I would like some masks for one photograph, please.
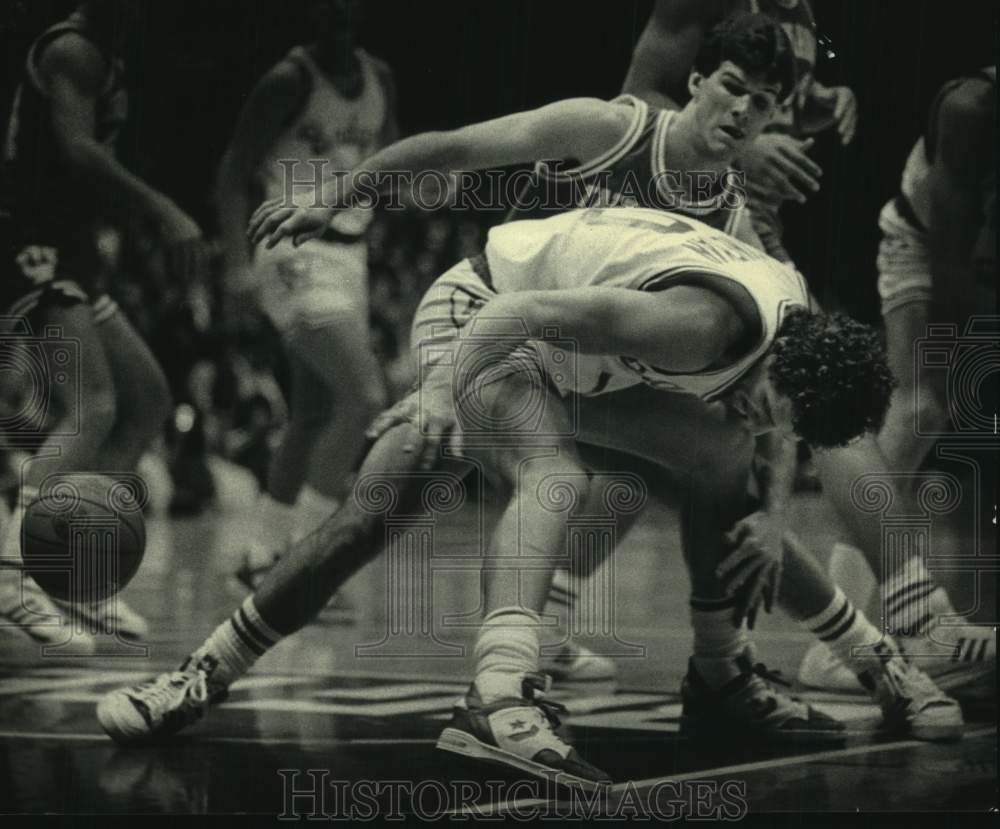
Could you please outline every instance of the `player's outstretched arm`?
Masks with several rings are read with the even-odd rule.
[[[673,96],[686,82],[703,38],[710,27],[725,15],[725,3],[721,0],[657,0],[655,7],[636,45],[622,91],[644,99],[652,105],[668,109],[681,109],[681,104]]]
[[[167,247],[172,271],[179,275],[200,271],[205,267],[207,256],[197,224],[167,196],[151,187],[126,169],[108,148],[97,140],[96,116],[98,101],[106,81],[106,61],[97,48],[81,35],[69,34],[56,41],[44,53],[40,69],[49,96],[52,127],[60,159],[74,174],[67,181],[67,187],[85,186],[102,195],[102,204],[127,219],[138,217],[147,221]]]
[[[337,194],[327,190],[321,196],[320,205],[290,205],[280,198],[265,202],[250,220],[249,235],[254,244],[266,238],[269,247],[287,236],[302,242],[326,226],[336,211],[348,207],[357,200],[370,201],[380,193],[404,184],[419,172],[432,170],[448,173],[501,167],[544,159],[574,158],[583,161],[591,159],[616,144],[628,129],[631,117],[625,107],[592,98],[576,98],[557,102],[535,110],[509,115],[449,131],[434,131],[411,136],[386,147],[361,163],[342,180],[338,179]]]

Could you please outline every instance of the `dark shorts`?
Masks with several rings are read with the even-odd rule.
[[[23,326],[24,320],[32,325],[46,308],[66,308],[81,304],[93,305],[96,322],[102,322],[111,316],[116,309],[114,302],[104,294],[93,300],[77,274],[97,267],[89,252],[81,252],[79,243],[60,241],[57,234],[27,234],[8,217],[0,215],[0,319],[0,330]]]

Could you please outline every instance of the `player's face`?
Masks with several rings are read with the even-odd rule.
[[[707,149],[715,155],[735,157],[751,142],[757,138],[773,117],[780,88],[778,84],[751,77],[732,61],[724,61],[711,76],[704,77],[693,72],[690,87],[697,122]]]
[[[362,19],[363,7],[361,0],[316,0],[311,7],[311,19],[320,41],[340,45],[347,42],[353,43],[356,39]]]
[[[774,355],[768,355],[731,391],[727,394],[723,401],[731,411],[744,420],[749,431],[756,436],[774,432],[784,436],[791,436],[794,432],[793,412],[791,400],[776,390],[771,379],[769,369],[774,359]]]

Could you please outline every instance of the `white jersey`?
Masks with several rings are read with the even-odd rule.
[[[512,222],[491,229],[485,250],[494,289],[499,293],[530,290],[554,290],[601,286],[654,291],[681,284],[713,285],[757,313],[762,334],[747,354],[732,364],[722,365],[694,374],[683,374],[645,364],[627,355],[570,355],[558,344],[543,343],[542,350],[550,377],[561,393],[602,394],[642,383],[664,390],[695,394],[704,398],[716,397],[749,371],[770,347],[785,315],[792,307],[810,307],[808,289],[799,273],[756,249],[687,216],[640,208],[576,210],[544,220]]]
[[[361,49],[355,50],[364,76],[361,94],[353,99],[344,97],[318,66],[306,48],[299,46],[292,49],[286,59],[300,67],[310,78],[311,94],[298,117],[274,144],[261,166],[259,173],[267,199],[284,195],[287,177],[293,175],[296,182],[312,182],[317,176],[316,168],[309,161],[330,160],[322,170],[325,180],[349,171],[379,148],[390,116],[388,95],[373,59]],[[358,237],[364,233],[373,216],[371,210],[354,208],[338,212],[331,223],[332,230],[347,237]]]

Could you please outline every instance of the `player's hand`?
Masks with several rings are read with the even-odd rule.
[[[462,449],[462,437],[454,407],[449,373],[448,382],[426,383],[377,417],[366,432],[366,438],[370,441],[375,441],[399,423],[412,423],[416,428],[411,439],[402,449],[406,453],[419,455],[418,467],[422,470],[429,470],[435,467],[439,460],[441,444],[445,443],[456,456],[460,456]]]
[[[759,511],[737,522],[729,533],[724,536],[726,542],[733,545],[734,549],[717,567],[716,574],[723,582],[727,596],[739,596],[735,617],[736,625],[746,616],[749,628],[753,628],[759,606],[763,603],[765,611],[770,613],[778,593],[782,571],[784,523],[783,518],[764,511]]]
[[[771,182],[784,198],[805,203],[809,194],[819,191],[822,168],[805,154],[813,145],[813,139],[800,140],[781,133],[765,133],[757,138],[746,150],[740,160],[742,166],[748,178],[761,182]]]
[[[834,111],[833,116],[842,145],[846,146],[851,143],[855,135],[858,121],[858,111],[856,97],[851,89],[845,86],[838,86],[829,90],[834,96]]]
[[[324,233],[336,212],[335,207],[290,206],[284,198],[280,197],[263,202],[250,218],[247,235],[254,246],[264,240],[266,248],[272,248],[284,238],[291,238],[293,245],[298,246],[311,239],[317,238]]]
[[[167,272],[176,280],[200,280],[207,276],[211,255],[209,246],[196,222],[181,209],[171,204],[161,214],[158,226],[159,238],[165,249]]]

